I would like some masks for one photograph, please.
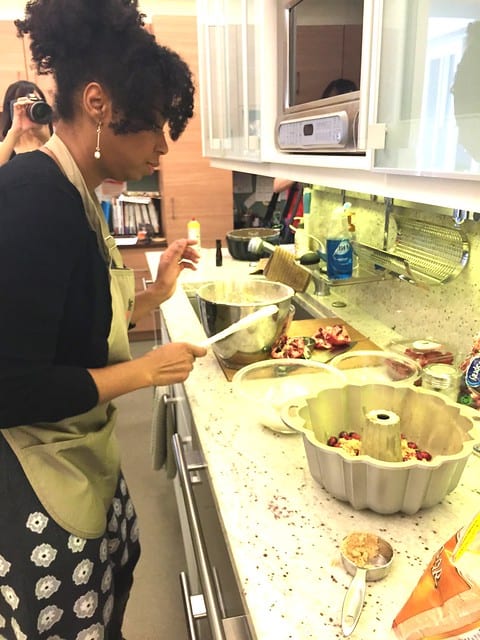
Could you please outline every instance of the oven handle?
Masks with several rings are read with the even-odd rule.
[[[205,606],[213,640],[226,640],[222,622],[218,600],[214,587],[211,569],[209,565],[204,541],[186,462],[179,434],[175,433],[172,438],[173,450],[178,472],[179,480],[185,504],[186,513],[191,534],[201,582],[203,586]]]

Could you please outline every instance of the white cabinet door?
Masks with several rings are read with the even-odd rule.
[[[386,147],[375,152],[375,167],[384,170],[420,175],[480,178],[480,84],[477,79],[480,60],[480,2],[475,0],[383,0],[383,9],[380,63],[378,86],[377,122],[386,124]]]
[[[198,0],[198,17],[202,114],[203,152],[210,157],[229,158],[254,161],[260,160],[260,61],[261,49],[259,40],[262,5],[258,0]]]

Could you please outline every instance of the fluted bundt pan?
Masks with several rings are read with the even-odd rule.
[[[302,432],[309,469],[315,480],[337,499],[348,502],[356,509],[368,509],[383,514],[402,512],[411,514],[439,503],[457,486],[475,442],[473,421],[469,414],[470,410],[435,392],[427,391],[419,387],[399,387],[383,384],[349,385],[340,388],[324,389],[314,396],[289,402],[282,410],[282,418],[289,427]],[[400,462],[387,462],[362,454],[354,456],[341,448],[327,445],[328,439],[342,431],[355,432],[362,438],[367,412],[381,410],[393,412],[400,417],[401,432],[418,445],[419,449],[429,452],[432,457],[430,461],[416,459]]]

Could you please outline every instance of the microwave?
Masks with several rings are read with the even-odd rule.
[[[369,73],[369,45],[371,22],[371,0],[282,0],[279,4],[277,39],[279,106],[275,135],[277,150],[289,153],[346,154],[365,155],[366,137],[366,119]]]

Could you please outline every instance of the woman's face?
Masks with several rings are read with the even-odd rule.
[[[168,152],[168,147],[163,129],[164,121],[154,130],[134,133],[117,135],[110,129],[103,129],[100,138],[101,158],[99,162],[103,161],[108,177],[121,181],[138,180],[148,175],[152,175],[159,164],[160,157]]]

